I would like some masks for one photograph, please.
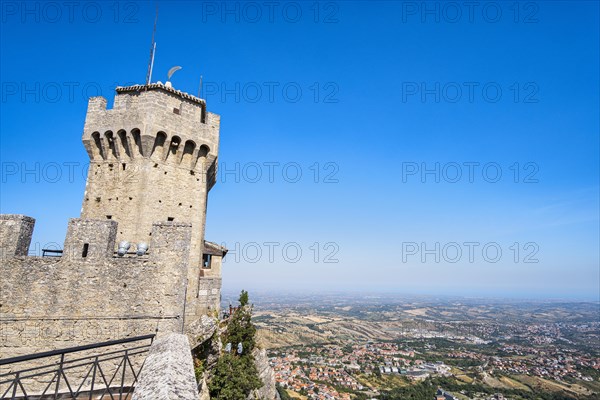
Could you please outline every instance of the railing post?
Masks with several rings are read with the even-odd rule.
[[[14,400],[16,397],[16,391],[19,380],[20,379],[19,376],[20,373],[18,371],[15,375],[14,385],[13,392],[11,399]]]
[[[89,399],[90,400],[92,400],[92,398],[94,387],[96,375],[96,373],[98,362],[98,356],[96,356],[94,360],[92,377],[92,381],[90,390]]]
[[[125,378],[125,374],[127,365],[128,355],[128,351],[129,350],[125,349],[125,353],[123,359],[123,370],[121,376],[121,383],[119,393],[119,399],[121,400],[122,398],[123,389]]]
[[[63,373],[64,353],[62,353],[61,356],[60,361],[59,368],[57,372],[57,379],[55,391],[54,399],[58,399],[58,397],[60,381],[61,374]]]

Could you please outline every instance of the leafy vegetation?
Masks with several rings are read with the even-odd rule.
[[[200,382],[204,373],[205,369],[204,360],[199,359],[195,358],[194,361],[194,371],[197,383],[198,382]]]
[[[241,306],[242,308],[248,305],[249,303],[249,296],[247,291],[243,290],[242,290],[238,300],[240,304],[240,308]]]
[[[220,357],[215,368],[214,374],[209,384],[210,395],[212,399],[229,400],[245,400],[252,391],[261,387],[262,383],[259,378],[257,370],[252,357],[247,355],[238,356],[234,354],[226,354]]]
[[[383,400],[431,400],[436,392],[437,388],[433,386],[430,381],[424,381],[413,385],[402,387],[397,387],[388,391],[382,392],[380,398]]]
[[[208,385],[211,398],[221,400],[245,400],[252,391],[263,386],[259,377],[252,352],[256,345],[256,329],[251,321],[251,308],[248,304],[248,292],[242,291],[239,299],[240,305],[229,319],[226,330],[222,338],[223,344],[231,343],[231,351],[221,355],[214,369],[213,375]],[[237,348],[241,342],[241,353]]]

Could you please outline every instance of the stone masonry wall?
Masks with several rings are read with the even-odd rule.
[[[60,258],[43,257],[14,257],[3,260],[1,267],[0,294],[0,346],[2,358],[152,333],[182,332],[191,227],[189,224],[163,223],[154,225],[148,256],[126,258],[108,257],[82,257],[76,237],[67,236],[65,249],[72,248],[72,252]],[[113,221],[85,221],[71,220],[68,231],[82,237],[105,234],[99,228],[113,226]]]
[[[200,303],[207,305],[204,311],[205,313],[209,312],[208,306],[210,306],[212,310],[218,309],[221,300],[220,296],[221,292],[222,278],[210,278],[204,277],[199,281],[199,285],[198,298]]]

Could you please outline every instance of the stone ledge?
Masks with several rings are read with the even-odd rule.
[[[188,338],[184,334],[171,333],[157,339],[153,342],[134,390],[133,400],[173,400],[177,399],[188,400],[198,400],[199,396]]]

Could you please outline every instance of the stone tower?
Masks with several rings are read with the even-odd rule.
[[[82,141],[91,159],[81,213],[81,219],[100,220],[115,220],[118,224],[116,243],[126,241],[132,244],[131,252],[141,243],[151,243],[152,227],[154,223],[170,221],[192,225],[186,296],[186,315],[200,315],[219,307],[221,282],[220,273],[220,259],[227,251],[211,243],[204,244],[204,235],[208,193],[215,183],[219,142],[220,116],[206,111],[205,100],[171,88],[169,84],[155,83],[117,88],[113,108],[107,110],[107,100],[102,97],[90,98],[88,106]],[[152,255],[153,248],[147,250]]]

